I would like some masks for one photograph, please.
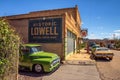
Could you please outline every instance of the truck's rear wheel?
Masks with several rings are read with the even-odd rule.
[[[43,69],[42,65],[38,64],[34,64],[36,65],[33,65],[33,71],[37,73],[41,73],[43,70]]]

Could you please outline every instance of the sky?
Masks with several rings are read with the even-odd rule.
[[[110,38],[108,39],[120,38],[120,4],[119,6],[120,0],[0,0],[0,16],[6,16],[11,15],[24,14],[35,11],[49,10],[53,9],[57,9],[66,8],[75,7],[75,5],[77,5],[80,13],[81,21],[82,19],[82,24],[81,28],[84,29],[88,29],[88,36],[85,38],[94,39],[99,39]]]

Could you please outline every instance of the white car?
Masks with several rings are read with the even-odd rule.
[[[113,52],[111,52],[108,48],[104,47],[99,47],[98,49],[97,47],[93,53],[93,57],[96,58],[109,58],[107,59],[112,60],[114,55]]]

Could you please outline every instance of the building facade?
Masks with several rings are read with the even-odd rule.
[[[36,43],[41,44],[44,51],[53,52],[57,54],[61,57],[62,60],[64,60],[71,54],[76,53],[76,51],[79,45],[79,38],[81,37],[80,33],[81,29],[81,20],[79,11],[77,6],[70,8],[57,9],[51,10],[40,11],[32,12],[31,12],[27,14],[23,14],[10,16],[5,17],[9,22],[11,26],[15,28],[16,32],[20,35],[21,38],[24,43]]]

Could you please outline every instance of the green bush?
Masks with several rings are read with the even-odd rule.
[[[86,47],[86,43],[85,42],[80,44],[80,49],[81,49]]]
[[[19,37],[11,27],[5,19],[0,19],[0,80],[13,80],[15,79],[10,79],[9,76],[11,77],[11,74],[16,74],[17,76],[18,70],[18,65],[19,53],[19,49],[20,39]]]
[[[120,39],[116,39],[115,42],[115,46],[116,48],[120,48]]]

